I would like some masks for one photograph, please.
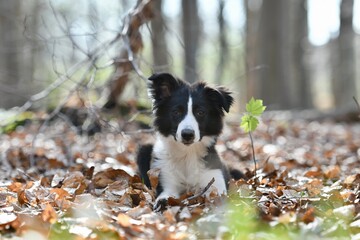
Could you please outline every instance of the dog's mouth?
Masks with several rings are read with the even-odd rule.
[[[192,140],[182,140],[182,143],[187,146],[188,146],[194,143],[194,141]]]

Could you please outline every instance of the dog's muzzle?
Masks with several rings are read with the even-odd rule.
[[[189,145],[193,143],[195,138],[195,131],[191,129],[183,129],[181,132],[182,143],[186,144],[184,145]]]

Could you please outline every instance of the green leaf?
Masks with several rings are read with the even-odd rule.
[[[254,131],[257,127],[259,123],[258,119],[252,115],[246,114],[242,117],[241,122],[241,128],[246,132]]]
[[[253,96],[247,104],[246,103],[246,108],[247,112],[254,116],[259,116],[263,113],[266,108],[267,107],[263,105],[263,101],[260,99],[254,99]]]

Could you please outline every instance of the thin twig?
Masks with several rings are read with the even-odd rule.
[[[254,175],[255,179],[257,175],[257,171],[256,162],[255,153],[254,144],[252,136],[251,131],[249,131],[249,134],[251,142],[252,153],[254,164]]]
[[[355,97],[354,95],[353,98],[358,108],[358,109],[360,113],[360,107],[359,103]]]
[[[204,189],[200,192],[183,200],[182,199],[181,203],[185,204],[192,200],[197,198],[203,195],[211,186],[215,181],[214,177],[213,177]]]

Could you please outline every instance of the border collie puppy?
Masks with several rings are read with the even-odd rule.
[[[160,168],[159,183],[157,189],[157,198],[153,209],[158,209],[167,202],[168,197],[178,198],[183,193],[187,191],[197,192],[205,188],[211,180],[215,179],[213,185],[219,194],[226,194],[230,175],[228,169],[221,161],[215,149],[215,145],[218,135],[222,132],[224,112],[228,112],[234,100],[225,88],[211,88],[202,82],[191,85],[166,73],[152,75],[149,79],[148,90],[153,101],[154,125],[157,132],[155,144],[142,146],[139,151],[137,161],[141,177],[146,185],[150,188],[150,182],[146,172],[151,168]],[[214,188],[210,189],[204,194],[209,194]]]

